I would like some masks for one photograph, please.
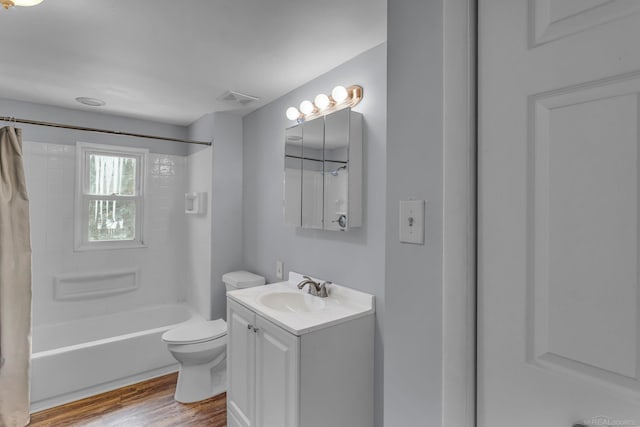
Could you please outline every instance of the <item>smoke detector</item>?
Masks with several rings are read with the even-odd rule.
[[[242,107],[246,106],[252,102],[259,100],[259,98],[257,97],[241,93],[229,90],[224,93],[217,98],[215,98],[219,101],[237,104]]]

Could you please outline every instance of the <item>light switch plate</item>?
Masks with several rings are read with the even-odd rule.
[[[277,261],[276,264],[276,275],[277,279],[283,279],[283,262],[281,261]]]
[[[424,200],[409,200],[405,201],[400,201],[400,225],[399,230],[400,238],[400,242],[415,244],[424,244],[425,202]]]

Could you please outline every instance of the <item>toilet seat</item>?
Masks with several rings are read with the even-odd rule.
[[[177,327],[166,332],[162,336],[163,341],[169,344],[195,344],[213,340],[226,335],[227,331],[227,327],[226,322],[222,319],[218,319],[211,321],[189,323],[185,325]]]

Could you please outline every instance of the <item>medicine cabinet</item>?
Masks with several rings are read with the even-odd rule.
[[[362,115],[347,108],[285,129],[284,216],[286,224],[305,228],[343,231],[362,225]]]

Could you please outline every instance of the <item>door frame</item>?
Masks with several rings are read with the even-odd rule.
[[[472,427],[476,426],[476,282],[476,229],[477,207],[476,201],[477,163],[477,105],[477,0],[445,0],[443,4],[443,132],[443,283],[442,426]]]

